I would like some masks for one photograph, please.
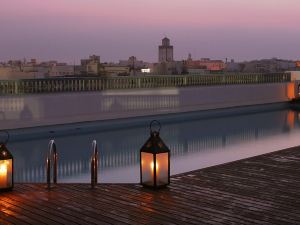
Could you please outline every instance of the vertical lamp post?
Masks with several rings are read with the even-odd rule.
[[[12,155],[7,148],[6,145],[8,142],[9,138],[9,134],[7,131],[7,139],[5,142],[1,142],[0,140],[0,192],[9,191],[13,189],[14,182],[13,179],[13,157]]]
[[[143,186],[148,187],[155,188],[159,188],[167,186],[170,182],[170,151],[163,141],[159,136],[159,132],[161,128],[161,124],[155,120],[150,123],[150,137],[143,146],[140,151],[140,182]],[[155,122],[159,125],[159,129],[157,131],[153,131],[152,127]]]

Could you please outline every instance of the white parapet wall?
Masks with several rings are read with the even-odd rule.
[[[203,110],[227,108],[241,106],[257,105],[271,103],[287,102],[289,99],[288,93],[289,83],[272,83],[268,84],[228,85],[219,86],[170,88],[138,89],[110,90],[98,92],[86,92],[28,95],[16,96],[0,96],[0,129],[12,129],[62,124],[91,121],[115,119],[164,114],[196,111]]]
[[[289,71],[289,72],[291,75],[291,81],[299,81],[300,79],[300,71]]]

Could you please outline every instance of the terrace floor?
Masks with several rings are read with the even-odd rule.
[[[111,224],[281,224],[300,224],[300,146],[280,151],[243,160],[177,175],[171,178],[171,185],[167,188],[156,191],[143,188],[139,185],[133,184],[99,184],[95,189],[91,189],[89,184],[59,184],[50,191],[46,190],[46,184],[16,184],[13,192],[0,193],[0,224]]]

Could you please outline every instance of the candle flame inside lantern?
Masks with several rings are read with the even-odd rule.
[[[6,175],[7,173],[7,165],[10,163],[8,161],[4,161],[4,162],[0,164],[0,175]]]
[[[154,170],[154,162],[151,162],[151,169],[153,173]],[[157,161],[156,163],[156,171],[158,171],[159,166]]]

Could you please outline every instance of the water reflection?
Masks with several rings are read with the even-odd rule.
[[[171,149],[171,174],[180,173],[250,156],[280,149],[282,147],[297,144],[298,139],[293,142],[287,137],[299,131],[298,113],[290,110],[279,110],[270,112],[196,120],[188,120],[184,122],[175,122],[168,124],[164,124],[161,133],[162,137]],[[55,137],[59,155],[59,163],[58,172],[59,182],[90,182],[90,158],[92,153],[91,144],[93,139],[97,140],[100,154],[100,163],[99,174],[101,182],[138,182],[139,176],[139,149],[146,140],[149,134],[148,127],[137,127],[128,129],[123,129],[94,133],[82,133],[78,135]],[[45,182],[45,162],[48,143],[52,135],[46,138],[9,143],[9,147],[15,157],[15,176],[16,182]],[[270,148],[266,147],[271,143],[276,145]],[[274,140],[283,142],[275,143]]]
[[[256,85],[240,85],[218,86],[209,86],[201,88],[196,86],[187,88],[169,87],[154,89],[146,89],[107,90],[99,92],[42,94],[30,95],[13,95],[1,96],[0,101],[0,129],[15,129],[27,127],[33,127],[50,125],[55,124],[64,124],[88,121],[94,121],[114,119],[129,118],[140,116],[145,116],[160,115],[169,113],[188,112],[203,110],[228,108],[278,102],[287,102],[289,99],[286,92],[287,88],[287,83],[274,83],[276,84]]]
[[[93,93],[78,93],[70,94],[64,93],[60,94],[38,95],[10,96],[2,96],[0,99],[0,129],[16,129],[25,127],[42,126],[53,124],[61,124],[95,120],[114,119],[119,118],[150,115],[164,112],[165,111],[170,112],[178,110],[182,107],[182,102],[187,102],[180,98],[180,92],[175,88],[165,88],[165,90],[143,90],[109,91]]]

